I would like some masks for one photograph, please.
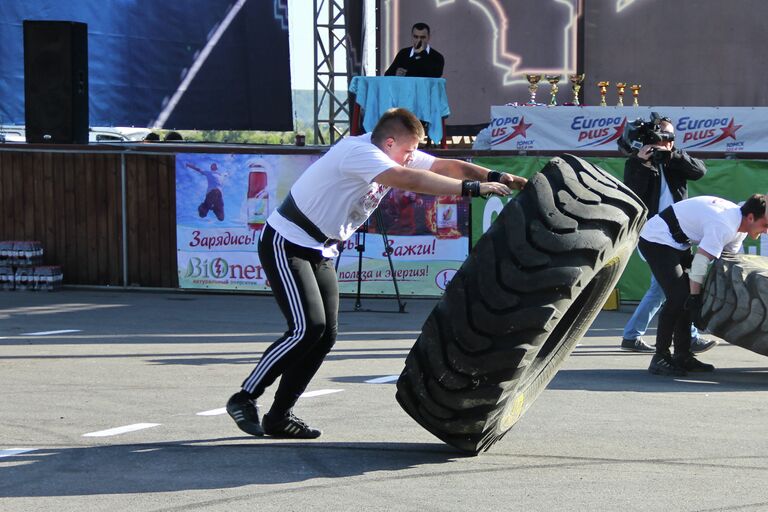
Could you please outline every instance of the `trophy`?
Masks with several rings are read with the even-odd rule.
[[[608,81],[600,81],[596,83],[599,88],[601,100],[600,102],[600,106],[607,106],[606,100],[607,88],[610,84],[610,82]]]
[[[639,84],[634,84],[629,87],[631,88],[633,99],[633,106],[639,106],[638,100],[639,92],[642,86]]]
[[[541,79],[543,75],[526,74],[526,78],[529,83],[529,88],[530,96],[529,105],[536,105],[536,92],[538,88],[538,83]]]
[[[619,82],[615,84],[617,89],[618,97],[618,101],[617,106],[622,107],[624,106],[623,97],[625,89],[625,88],[627,84],[622,82]]]
[[[551,97],[550,99],[549,106],[557,106],[556,94],[559,90],[557,84],[561,79],[561,75],[545,75],[545,77],[551,86],[551,90],[550,93]]]
[[[568,76],[572,85],[573,97],[573,105],[578,106],[580,105],[579,98],[579,92],[583,81],[586,75],[583,74],[572,74]]]

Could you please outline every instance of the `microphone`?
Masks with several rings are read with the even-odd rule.
[[[420,50],[422,45],[422,41],[420,40],[419,40],[415,48],[416,50]]]

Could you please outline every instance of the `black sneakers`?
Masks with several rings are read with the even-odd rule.
[[[705,352],[715,347],[719,343],[715,340],[698,337],[691,340],[691,352],[695,354]]]
[[[303,421],[291,413],[280,418],[273,418],[269,412],[263,419],[263,425],[264,431],[267,435],[278,438],[313,439],[320,437],[322,433],[320,430],[314,429],[309,426]]]
[[[673,362],[679,367],[688,372],[711,372],[715,370],[714,366],[710,364],[704,363],[696,359],[693,354],[689,354],[675,355],[673,358]]]
[[[655,353],[652,359],[648,369],[649,372],[656,375],[675,376],[685,376],[687,370],[677,364],[670,354],[663,354]]]
[[[647,352],[645,353],[655,352],[655,348],[645,343],[641,338],[633,339],[622,339],[621,346],[621,350],[627,351],[640,352]]]
[[[245,392],[241,391],[231,396],[226,405],[226,411],[242,431],[253,436],[264,436],[264,431],[259,420],[255,399],[251,399]]]
[[[248,434],[259,437],[265,434],[278,438],[315,439],[321,435],[321,431],[310,427],[303,421],[295,416],[292,412],[283,417],[273,418],[268,412],[263,419],[263,426],[259,419],[255,398],[251,399],[247,393],[241,391],[231,396],[226,405],[226,411],[242,431]]]

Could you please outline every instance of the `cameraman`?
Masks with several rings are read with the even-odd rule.
[[[660,116],[654,112],[649,123],[638,121],[628,125],[623,137],[619,141],[619,148],[629,156],[625,164],[624,183],[641,198],[649,210],[648,215],[649,219],[672,204],[687,198],[687,180],[699,180],[706,172],[705,164],[700,160],[692,157],[682,150],[674,149],[674,127],[670,118]],[[644,342],[641,336],[645,333],[651,321],[665,301],[665,295],[655,277],[651,274],[650,286],[624,328],[621,349],[636,352],[655,352],[654,348]],[[695,353],[700,353],[715,347],[717,341],[700,338],[696,329],[692,324],[691,329],[691,350]]]

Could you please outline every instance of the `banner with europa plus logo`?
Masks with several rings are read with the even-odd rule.
[[[617,150],[617,141],[622,135],[627,124],[639,119],[649,121],[652,111],[672,120],[675,130],[675,147],[700,152],[768,152],[768,132],[762,129],[768,122],[768,107],[595,107],[561,106],[552,107],[538,106],[491,106],[491,150],[579,150],[610,151]]]

